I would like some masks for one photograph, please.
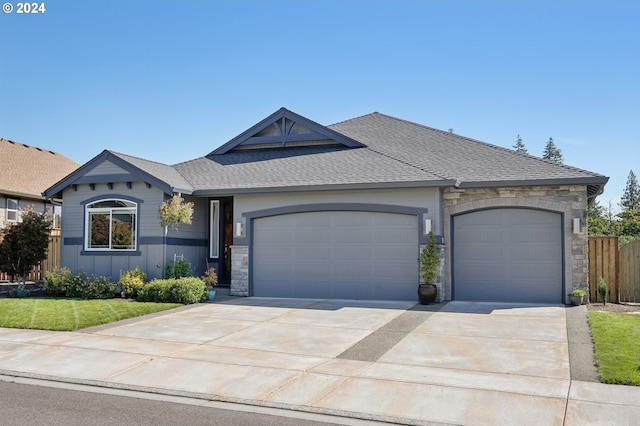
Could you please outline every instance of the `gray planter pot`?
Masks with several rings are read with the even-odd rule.
[[[569,295],[568,298],[571,305],[578,306],[582,304],[583,300],[583,296],[581,296]]]

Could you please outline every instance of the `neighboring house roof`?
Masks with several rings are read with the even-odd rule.
[[[42,199],[42,193],[45,189],[77,169],[80,165],[60,154],[47,150],[2,138],[0,138],[0,193],[4,195],[38,199]]]
[[[204,157],[170,166],[122,154],[106,151],[48,190],[47,195],[57,194],[70,184],[88,182],[82,173],[106,158],[136,172],[141,179],[155,184],[168,193],[175,192],[197,195],[220,195],[244,192],[283,191],[343,188],[426,186],[439,187],[484,187],[576,184],[587,186],[590,199],[601,192],[608,177],[569,166],[556,164],[511,150],[378,113],[373,113],[325,127],[283,108]]]

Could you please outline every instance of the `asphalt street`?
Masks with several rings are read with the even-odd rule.
[[[92,391],[84,391],[22,383],[10,382],[7,377],[0,379],[0,425],[194,425],[245,425],[249,426],[288,425],[325,426],[333,424],[346,424],[316,421],[297,417],[288,417],[265,414],[259,407],[237,406],[240,411],[192,404],[199,403],[193,400],[183,403],[167,401],[167,397],[161,397],[157,400],[103,393]],[[349,419],[345,419],[350,424],[358,424]],[[202,405],[207,401],[200,401]]]

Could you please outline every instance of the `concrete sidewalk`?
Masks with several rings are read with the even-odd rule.
[[[289,299],[221,298],[218,303],[202,304],[78,332],[51,332],[32,330],[0,329],[0,374],[29,377],[181,396],[405,424],[539,424],[544,425],[635,424],[640,416],[640,388],[571,380],[566,307],[453,302],[424,308],[411,303]]]

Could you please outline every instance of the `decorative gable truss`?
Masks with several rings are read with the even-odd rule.
[[[278,149],[290,147],[311,146],[339,145],[350,148],[364,147],[363,144],[284,108],[282,108],[209,154],[209,156],[225,154],[232,151],[236,151],[256,149]]]

